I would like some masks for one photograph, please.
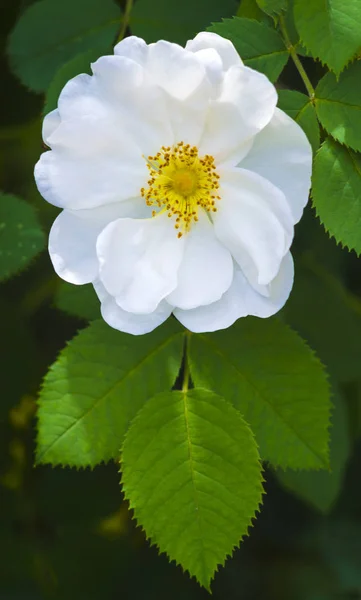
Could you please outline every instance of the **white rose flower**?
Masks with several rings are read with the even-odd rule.
[[[185,327],[197,333],[230,327],[238,318],[250,315],[267,318],[278,311],[288,298],[293,282],[293,262],[289,249],[294,235],[294,225],[300,218],[309,194],[312,154],[310,145],[301,128],[277,107],[276,89],[265,76],[244,65],[231,42],[213,33],[200,33],[184,47],[163,41],[148,45],[138,37],[127,37],[115,47],[114,56],[103,56],[92,65],[93,76],[81,74],[68,82],[59,96],[58,108],[44,118],[43,139],[51,149],[42,155],[35,169],[35,178],[40,192],[47,201],[63,209],[51,228],[49,243],[50,256],[57,274],[72,284],[92,283],[100,299],[102,316],[114,328],[134,334],[148,333],[173,314]]]

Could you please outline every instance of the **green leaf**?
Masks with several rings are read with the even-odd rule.
[[[99,49],[94,49],[78,55],[63,65],[57,72],[51,82],[47,90],[46,95],[44,111],[44,115],[57,108],[58,100],[61,91],[69,80],[82,73],[91,74],[91,63],[96,61],[100,55]]]
[[[261,21],[269,19],[263,12],[259,7],[256,0],[241,0],[236,16],[250,19],[254,19],[258,21]]]
[[[329,73],[324,76],[319,83],[316,89],[316,99],[315,97],[317,115],[322,125],[326,130],[330,134],[338,141],[358,151],[361,151],[361,97],[360,90],[361,68],[361,63],[357,61],[341,74],[338,81],[334,74]]]
[[[287,9],[287,0],[257,0],[257,3],[262,10],[262,11],[271,16],[279,14]]]
[[[278,107],[284,111],[300,125],[306,134],[312,146],[314,154],[318,150],[320,143],[320,130],[314,106],[310,101],[309,97],[297,91],[285,90],[279,90],[278,95]]]
[[[354,57],[361,47],[360,23],[361,19],[361,4],[359,0],[313,0],[309,2],[302,0],[294,0],[294,15],[295,23],[303,43],[313,55],[328,65],[330,69],[339,74],[350,60]]]
[[[100,306],[98,298],[91,284],[78,286],[65,282],[61,282],[54,299],[56,307],[72,315],[89,321],[94,320],[100,317]]]
[[[225,38],[230,39],[246,65],[265,74],[272,82],[277,80],[288,60],[288,52],[280,35],[273,29],[264,24],[254,20],[236,17],[232,19],[225,19],[219,23],[215,23],[207,30],[217,33]]]
[[[131,420],[150,395],[171,388],[177,375],[182,355],[183,331],[174,320],[169,319],[167,323],[150,334],[138,337],[125,334],[112,329],[102,321],[96,321],[79,333],[62,352],[46,376],[39,398],[38,421],[37,462],[75,466],[94,466],[102,461],[107,461],[118,456],[124,435]]]
[[[344,246],[355,250],[357,254],[361,253],[361,155],[336,143],[332,138],[328,138],[321,147],[315,158],[313,174],[312,197],[316,212],[328,233]]]
[[[165,552],[208,589],[214,573],[246,533],[262,499],[262,473],[257,448],[252,432],[236,410],[220,397],[205,389],[194,389],[187,392],[176,391],[160,394],[150,399],[138,414],[126,435],[122,455],[122,479],[125,495],[134,511],[135,517],[153,543],[157,544],[161,552]]]
[[[237,0],[223,0],[220,4],[219,0],[182,0],[182,3],[177,0],[137,0],[132,9],[130,21],[131,34],[141,37],[149,43],[163,39],[183,45],[200,31],[204,30],[212,21],[216,21],[224,17],[232,16],[237,10]]]
[[[23,200],[13,195],[1,194],[0,197],[0,280],[4,280],[25,268],[30,262],[45,246],[45,237],[38,221],[37,216],[32,206],[27,203]]]
[[[339,382],[345,382],[356,379],[360,372],[361,340],[361,303],[356,296],[347,291],[339,279],[320,264],[314,254],[307,254],[298,259],[295,281],[291,296],[282,311],[282,315],[287,322],[291,326],[303,337],[317,353],[333,377]]]
[[[9,40],[8,51],[13,69],[23,83],[35,91],[40,92],[45,91],[59,69],[62,65],[80,53],[95,49],[102,53],[110,53],[121,21],[121,15],[119,9],[112,0],[42,0],[28,7],[21,16],[12,32]]]
[[[250,425],[256,436],[262,459],[267,460],[275,466],[298,468],[328,468],[328,434],[330,403],[328,382],[322,365],[302,339],[279,320],[274,318],[265,319],[248,318],[239,320],[232,328],[210,334],[199,334],[190,338],[190,356],[191,374],[195,385],[213,390],[234,404]]]
[[[330,448],[330,472],[320,472],[281,470],[277,470],[277,478],[286,488],[324,514],[329,514],[337,499],[342,486],[345,467],[350,451],[350,442],[348,430],[348,414],[342,396],[336,393],[333,397],[334,408],[332,418],[332,426],[330,432],[331,437]]]

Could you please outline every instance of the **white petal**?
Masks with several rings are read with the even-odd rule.
[[[201,62],[195,57],[193,53],[188,51],[176,44],[160,40],[154,44],[150,44],[147,65],[150,77],[154,79],[155,83],[173,97],[179,100],[184,100],[193,94],[200,84],[204,81],[206,74],[204,67]]]
[[[300,126],[281,110],[277,109],[271,121],[255,138],[253,147],[240,165],[245,168],[256,172],[265,177],[283,191],[291,207],[294,217],[294,221],[298,222],[301,217],[303,209],[307,202],[311,182],[312,160],[312,151],[309,141]]]
[[[282,192],[263,178],[249,171],[235,168],[221,171],[220,190],[221,199],[217,203],[217,213],[212,213],[216,235],[229,250],[242,269],[249,281],[256,284],[267,285],[277,274],[283,257],[289,249],[293,236],[293,224],[290,209]]]
[[[53,205],[74,210],[92,208],[106,204],[115,203],[131,197],[136,197],[147,180],[148,172],[144,161],[135,157],[131,152],[127,157],[125,148],[122,157],[121,153],[109,155],[104,154],[90,156],[76,156],[70,152],[58,151],[50,151],[43,153],[35,167],[35,179],[39,191],[45,199]]]
[[[93,285],[98,296],[101,301],[101,313],[104,320],[112,327],[123,332],[135,335],[142,335],[150,332],[163,323],[170,315],[172,311],[172,307],[164,300],[159,304],[154,312],[147,314],[138,314],[130,313],[120,308],[115,301],[113,297],[108,294],[101,282],[97,281]]]
[[[120,56],[124,56],[129,58],[133,60],[140,65],[144,66],[146,62],[148,54],[148,46],[144,40],[135,36],[130,36],[125,38],[117,44],[114,48],[114,54]]]
[[[203,64],[207,74],[208,79],[215,87],[222,82],[224,72],[222,60],[217,51],[211,48],[207,48],[195,52],[195,57]]]
[[[48,139],[56,129],[59,125],[61,121],[58,109],[56,109],[48,113],[44,118],[42,128],[42,136],[45,143],[48,144]]]
[[[74,119],[83,117],[87,115],[109,121],[110,125],[119,136],[120,140],[124,134],[129,138],[133,139],[136,145],[140,148],[142,153],[148,155],[158,151],[162,145],[169,145],[174,142],[167,114],[164,92],[147,76],[144,69],[134,61],[124,56],[107,56],[101,58],[92,65],[94,76],[79,75],[67,83],[60,95],[58,103],[59,111],[62,119]]]
[[[165,213],[153,218],[137,220],[131,219],[120,219],[107,226],[99,236],[97,244],[97,252],[100,263],[100,279],[109,293],[116,298],[117,304],[126,311],[137,313],[152,313],[158,305],[177,285],[177,273],[182,259],[184,246],[184,237],[179,239],[171,221]]]
[[[135,198],[119,204],[106,206],[90,210],[71,211],[65,210],[60,213],[54,222],[49,235],[49,253],[55,270],[60,277],[73,284],[84,284],[93,281],[97,276],[99,267],[96,252],[96,240],[102,229],[112,221],[124,216],[143,217],[150,213],[142,198]]]
[[[233,276],[233,262],[229,252],[215,237],[213,227],[203,209],[199,214],[199,220],[185,236],[185,245],[183,259],[178,272],[178,284],[176,288],[167,298],[168,303],[183,309],[191,309],[201,305],[212,303],[219,299],[231,284]]]
[[[214,156],[217,164],[224,163],[235,165],[246,155],[250,148],[250,141],[253,136],[260,131],[269,123],[273,116],[277,102],[277,96],[276,89],[264,75],[244,66],[233,66],[225,73],[219,97],[212,102],[208,112],[205,130],[200,144],[201,154],[207,153]]]
[[[243,64],[240,57],[231,41],[224,38],[215,33],[207,32],[200,32],[193,40],[189,40],[186,45],[186,49],[195,52],[205,49],[212,48],[216,50],[222,61],[224,70],[228,70],[231,66]]]
[[[191,331],[196,332],[209,332],[230,327],[237,319],[250,315],[266,318],[278,312],[284,305],[292,288],[293,280],[293,264],[292,257],[289,252],[283,260],[278,274],[269,286],[268,298],[255,291],[239,269],[235,269],[233,283],[229,289],[218,302],[187,311],[175,309],[174,314],[181,323]]]

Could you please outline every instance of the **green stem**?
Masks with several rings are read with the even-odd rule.
[[[119,42],[124,38],[126,30],[128,26],[131,12],[133,4],[133,0],[126,0],[126,4],[119,34],[117,40],[117,42]]]
[[[279,19],[280,27],[284,40],[285,44],[290,55],[303,81],[306,88],[312,102],[315,96],[315,91],[309,78],[298,56],[294,46],[293,46],[289,37],[285,23],[284,17],[281,15]]]

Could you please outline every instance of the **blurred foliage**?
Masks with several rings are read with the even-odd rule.
[[[0,434],[0,600],[114,600],[118,598],[194,600],[206,599],[209,595],[146,542],[143,534],[135,525],[119,492],[117,466],[112,462],[89,471],[33,466],[37,391],[49,366],[76,332],[98,315],[98,306],[90,299],[89,288],[78,288],[61,283],[55,277],[46,252],[36,256],[57,210],[41,200],[33,182],[33,167],[42,150],[41,121],[46,98],[48,111],[54,106],[58,91],[69,77],[84,70],[84,59],[91,54],[91,61],[113,44],[119,29],[124,2],[33,0],[3,0],[1,27],[3,93],[0,99],[0,188],[7,198],[16,196],[20,207],[29,213],[24,228],[14,227],[14,241],[30,244],[23,263],[26,271],[1,283],[0,312],[1,357]],[[336,435],[331,448],[333,475],[292,473],[293,478],[267,470],[265,503],[250,536],[216,577],[212,592],[215,599],[313,600],[354,599],[361,598],[361,381],[359,365],[361,354],[361,261],[328,237],[310,207],[297,228],[295,244],[296,285],[281,317],[304,337],[328,367],[336,394],[334,414]],[[235,16],[258,19],[265,28],[272,20],[258,8],[268,6],[270,13],[283,8],[284,2],[245,0],[240,4],[232,0],[136,0],[130,22],[130,31],[152,41],[161,37],[182,43],[215,20]],[[322,88],[333,83],[330,74],[319,89],[318,112],[325,128],[336,137],[341,134],[353,140],[352,132],[341,132],[322,106]],[[304,91],[298,73],[290,61],[282,72],[279,87]],[[31,38],[24,34],[21,25],[45,5],[49,18],[41,24],[35,19]],[[101,30],[93,31],[92,10],[99,4],[108,15]],[[68,5],[75,11],[65,38],[57,27]],[[304,59],[311,81],[317,82],[324,73],[321,64]],[[302,98],[283,95],[284,108],[289,114],[301,108]],[[5,51],[9,43],[11,63],[26,85],[45,94],[37,94],[23,86],[11,71]],[[351,34],[345,60],[353,53],[356,23],[350,21]],[[302,39],[322,55],[315,19],[316,39]],[[320,161],[343,160],[342,156],[332,157],[332,142]],[[338,218],[328,226],[337,235],[344,223]],[[340,68],[337,53],[330,56],[336,71]],[[342,446],[334,467],[334,447]],[[10,265],[14,275],[19,263]],[[82,5],[82,12],[76,14],[76,7]],[[286,23],[293,22],[287,12]],[[320,188],[328,183],[321,179]],[[357,0],[350,1],[353,10]],[[350,110],[341,105],[339,111]]]

